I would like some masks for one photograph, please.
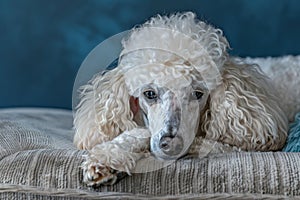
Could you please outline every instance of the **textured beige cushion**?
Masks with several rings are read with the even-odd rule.
[[[75,150],[72,144],[72,116],[70,111],[66,111],[50,109],[10,109],[0,111],[0,144],[1,148],[0,175],[0,199],[22,199],[26,198],[35,199],[42,199],[48,196],[54,196],[60,199],[69,199],[79,198],[113,197],[126,196],[131,198],[138,197],[138,198],[159,196],[164,198],[177,196],[202,198],[211,197],[232,197],[236,198],[245,197],[259,197],[278,198],[274,195],[300,195],[300,153],[235,153],[214,155],[200,160],[194,159],[183,159],[163,169],[151,173],[139,174],[124,178],[114,186],[105,186],[95,189],[88,188],[82,184],[82,174],[80,167],[82,156],[87,152]]]
[[[111,198],[119,197],[136,198],[150,198],[158,197],[167,199],[172,197],[209,198],[277,198],[286,195],[300,196],[300,153],[236,153],[212,155],[201,160],[193,159],[183,159],[167,167],[157,171],[125,177],[117,184],[113,186],[103,186],[99,188],[89,188],[82,184],[82,172],[79,167],[83,156],[86,152],[76,150],[72,144],[72,115],[70,111],[50,109],[11,109],[0,111],[0,144],[1,148],[0,157],[0,199],[46,199],[52,197],[51,199],[96,199],[100,197]]]
[[[72,125],[72,115],[71,111],[52,109],[22,109],[0,109],[0,199],[98,199],[102,198],[109,199],[121,198],[134,199],[156,199],[184,198],[201,199],[242,199],[256,199],[265,198],[270,199],[287,198],[300,199],[300,153],[285,153],[279,152],[257,153],[233,153],[212,155],[202,159],[182,159],[165,168],[152,172],[141,174],[134,174],[123,179],[114,186],[103,186],[99,188],[88,188],[82,182],[82,173],[80,166],[85,151],[76,150],[72,143],[73,134]],[[280,64],[281,68],[285,65],[299,67],[300,57],[286,57],[274,59],[254,59],[259,63],[266,63],[265,72]],[[299,99],[292,99],[285,97],[290,103],[286,108],[290,112],[297,110]],[[293,80],[293,84],[277,83],[279,88],[283,85],[296,85],[298,80]],[[300,89],[291,88],[280,91],[284,93],[296,91]],[[278,76],[273,76],[273,80],[289,80]],[[284,65],[282,62],[285,58]]]

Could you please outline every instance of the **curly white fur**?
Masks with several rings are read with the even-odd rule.
[[[87,179],[86,182],[98,184],[103,182],[95,174],[100,170],[95,166],[107,166],[117,170],[125,169],[129,171],[135,166],[129,157],[122,157],[120,164],[131,166],[129,170],[126,166],[116,167],[114,159],[120,161],[120,155],[124,153],[121,146],[125,145],[117,141],[119,149],[112,155],[108,146],[114,144],[114,138],[121,134],[120,138],[124,138],[121,133],[134,130],[136,135],[143,120],[136,114],[131,98],[139,98],[143,85],[151,83],[169,88],[175,93],[180,88],[187,87],[196,81],[200,84],[204,82],[209,92],[209,97],[197,115],[201,115],[199,123],[198,140],[200,135],[205,136],[206,139],[200,138],[201,142],[196,142],[197,148],[192,145],[190,149],[193,153],[200,146],[215,144],[219,152],[236,149],[262,151],[278,150],[283,147],[287,134],[287,119],[281,109],[272,86],[268,83],[268,79],[260,70],[258,66],[244,63],[230,58],[226,50],[230,46],[220,30],[198,20],[193,12],[174,14],[170,16],[159,16],[154,17],[144,24],[133,29],[129,37],[123,40],[123,50],[121,54],[118,67],[101,76],[97,75],[86,85],[81,88],[81,100],[77,107],[74,122],[76,132],[74,142],[80,149],[91,149],[90,154],[84,164]],[[108,161],[103,158],[103,151],[112,156],[118,156]],[[144,141],[140,145],[149,150],[149,144]],[[90,176],[94,177],[91,182]]]

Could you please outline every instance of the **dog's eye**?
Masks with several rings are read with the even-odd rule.
[[[155,91],[151,90],[146,90],[148,91],[143,92],[144,96],[145,96],[149,99],[156,99],[157,97],[157,93],[156,95]]]
[[[199,91],[193,91],[192,93],[192,97],[197,100],[201,99],[203,95],[203,92]]]

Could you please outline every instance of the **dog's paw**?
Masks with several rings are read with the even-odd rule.
[[[84,166],[83,169],[83,182],[87,184],[89,186],[111,185],[115,184],[118,178],[118,176],[117,171],[109,167],[95,164],[95,165]]]
[[[91,149],[87,155],[84,155],[83,160],[82,166],[83,172],[83,182],[90,186],[109,185],[113,185],[119,180],[127,175],[130,175],[130,171],[135,167],[137,161],[140,157],[144,155],[144,153],[134,153],[125,150],[121,148],[117,144],[110,142],[97,145],[92,149]]]

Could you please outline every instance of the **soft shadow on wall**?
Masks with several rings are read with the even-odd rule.
[[[300,54],[300,0],[251,0],[197,0],[174,1],[164,0],[128,0],[124,1],[104,0],[63,0],[57,1],[35,0],[0,0],[0,7],[0,95],[0,107],[33,106],[71,108],[73,82],[82,61],[93,48],[108,37],[131,28],[135,25],[142,23],[151,16],[159,13],[164,14],[180,11],[195,11],[199,17],[223,29],[232,47],[231,54],[241,56],[277,56],[289,54]]]

